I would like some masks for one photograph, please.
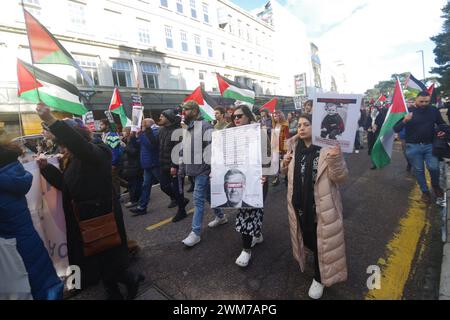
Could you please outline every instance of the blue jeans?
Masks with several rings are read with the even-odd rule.
[[[210,202],[210,185],[209,176],[194,176],[195,186],[193,194],[194,206],[194,214],[192,222],[192,230],[196,235],[200,236],[203,218],[204,212],[205,200]],[[222,209],[213,209],[215,215],[219,218],[223,218],[224,214]]]
[[[422,192],[429,192],[425,176],[425,169],[424,162],[425,162],[431,177],[432,186],[439,186],[439,177],[440,173],[439,168],[439,162],[438,158],[432,155],[432,144],[414,144],[406,143],[406,155],[409,161],[413,168],[415,176]]]
[[[155,178],[159,180],[160,178],[160,168],[158,167],[152,167],[154,168],[144,169],[144,178],[142,186],[142,193],[139,202],[139,207],[142,208],[147,208],[148,203],[150,199],[151,192],[154,179]]]

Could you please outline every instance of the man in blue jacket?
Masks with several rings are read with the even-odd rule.
[[[443,198],[443,191],[439,185],[439,161],[432,153],[432,145],[436,130],[436,125],[440,125],[445,123],[438,109],[430,105],[431,97],[428,92],[424,91],[419,93],[415,100],[415,107],[411,109],[409,114],[407,115],[395,125],[394,130],[398,134],[404,127],[405,129],[406,155],[414,170],[415,175],[422,192],[422,200],[426,202],[431,202],[431,195],[425,177],[425,169],[424,162],[425,162],[431,177],[431,182],[436,198]]]
[[[158,134],[158,127],[152,118],[143,119],[142,127],[142,131],[138,132],[138,142],[140,145],[140,154],[141,166],[144,171],[144,179],[142,187],[142,193],[137,207],[130,210],[135,216],[144,215],[147,213],[147,207],[150,197],[153,183],[156,178],[159,182],[160,176],[159,147]]]

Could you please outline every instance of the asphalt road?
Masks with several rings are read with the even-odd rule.
[[[307,292],[312,280],[313,269],[311,259],[307,264],[307,270],[302,274],[292,255],[286,205],[286,187],[282,184],[270,189],[266,204],[263,229],[264,242],[254,248],[250,265],[243,270],[234,263],[241,250],[241,235],[234,230],[235,211],[228,211],[229,223],[214,229],[208,228],[207,223],[213,219],[212,211],[208,209],[203,222],[204,227],[201,242],[193,248],[187,248],[180,242],[189,234],[192,215],[177,223],[163,223],[176,213],[176,209],[167,209],[169,198],[159,190],[159,186],[154,187],[147,216],[134,217],[125,209],[124,214],[129,238],[138,241],[141,249],[132,262],[131,268],[146,275],[146,280],[140,292],[141,299],[172,299],[267,300],[291,300],[308,299]],[[382,288],[389,299],[437,299],[442,248],[439,231],[439,214],[436,206],[425,207],[418,199],[418,191],[413,177],[405,171],[406,164],[400,149],[400,145],[396,144],[391,165],[382,170],[370,170],[371,164],[366,150],[346,156],[350,174],[349,179],[341,188],[344,211],[344,218],[348,272],[348,281],[325,290],[323,299],[366,299],[368,295],[367,280],[369,276],[367,268],[374,265],[379,266],[383,275],[394,280],[381,280]],[[104,299],[103,290],[98,286],[85,290],[73,299]],[[409,225],[401,220],[414,213],[423,217],[424,228],[417,229],[415,219]],[[401,245],[393,244],[396,240],[403,241]],[[186,193],[190,199],[193,194]],[[190,202],[188,209],[193,208]],[[147,230],[151,225],[155,228]]]

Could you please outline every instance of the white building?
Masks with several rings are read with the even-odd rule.
[[[273,36],[273,27],[226,0],[131,0],[127,1],[103,0],[24,0],[25,6],[61,43],[93,78],[99,93],[92,107],[99,110],[106,108],[114,85],[121,87],[120,92],[135,92],[139,81],[145,106],[159,108],[173,106],[182,102],[182,96],[168,101],[166,94],[186,94],[202,84],[208,92],[218,91],[216,72],[254,88],[258,95],[277,95],[280,81],[275,63]],[[18,109],[18,99],[14,95],[17,86],[16,63],[17,57],[29,62],[31,60],[20,1],[7,0],[0,12],[0,67],[2,71],[0,75],[0,112],[8,110],[13,118]],[[71,67],[58,66],[44,68],[76,84],[82,89],[87,89],[80,75]],[[22,110],[31,111],[33,106],[22,105]],[[0,113],[0,123],[7,116]]]
[[[335,63],[331,62],[326,59],[319,53],[319,49],[308,37],[304,23],[284,7],[275,1],[271,0],[261,9],[255,10],[254,13],[263,20],[274,27],[275,61],[276,69],[279,70],[280,83],[279,94],[284,95],[291,96],[299,94],[298,89],[295,85],[295,77],[299,75],[306,75],[306,95],[311,96],[318,92],[341,91],[340,88],[343,84],[343,69],[337,67]]]

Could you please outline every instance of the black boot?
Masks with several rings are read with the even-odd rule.
[[[187,213],[186,213],[185,209],[180,209],[176,215],[172,218],[172,222],[174,222],[174,223],[182,220],[187,217]]]
[[[126,299],[129,300],[134,300],[137,295],[140,284],[145,281],[145,276],[141,274],[137,274],[127,271],[123,278],[122,276],[121,282],[124,283],[127,289],[127,294]]]
[[[124,298],[117,284],[113,284],[115,285],[111,285],[105,286],[105,288],[107,296],[107,300],[124,300]]]

